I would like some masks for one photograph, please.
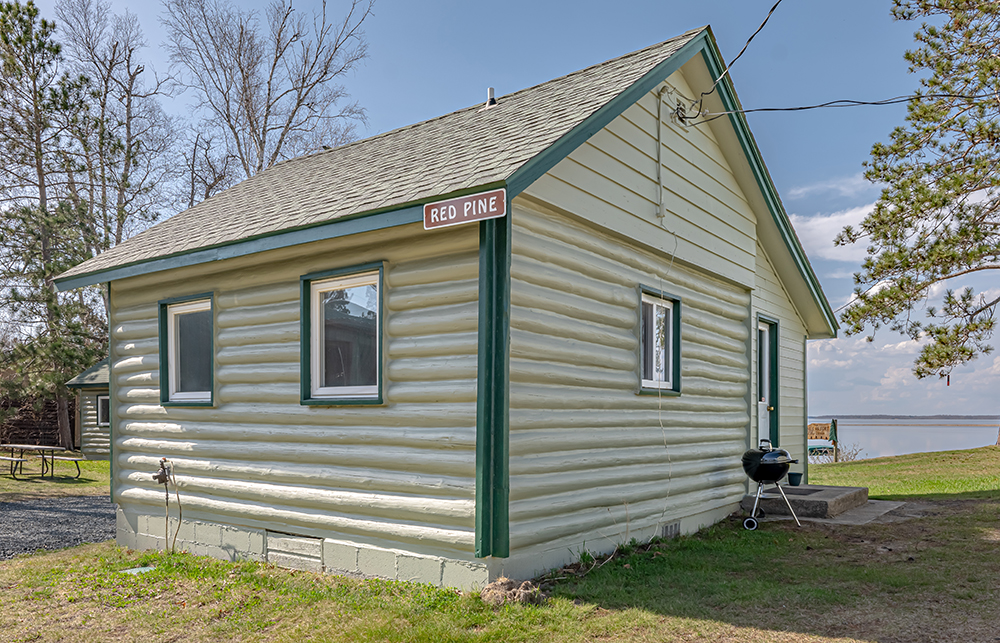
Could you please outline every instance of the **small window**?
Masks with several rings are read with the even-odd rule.
[[[680,392],[679,301],[643,291],[641,296],[640,331],[640,351],[641,385],[643,389]]]
[[[340,404],[346,401],[380,402],[381,361],[380,356],[381,328],[380,269],[329,278],[303,278],[303,296],[308,298],[303,313],[304,320],[308,314],[308,355],[303,349],[303,360],[309,364],[303,375],[308,375],[308,388],[303,387],[303,402]]]
[[[98,426],[110,426],[110,401],[108,395],[100,395],[96,397],[97,422]]]
[[[211,299],[201,299],[172,304],[161,302],[161,402],[190,403],[212,403],[214,354],[213,345],[213,316]]]

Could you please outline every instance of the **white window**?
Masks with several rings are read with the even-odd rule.
[[[108,395],[99,395],[96,399],[97,422],[98,426],[110,426],[110,401]]]
[[[310,398],[315,399],[346,398],[375,398],[379,396],[380,366],[380,297],[379,272],[375,271],[310,282]]]
[[[172,402],[211,402],[213,385],[213,332],[212,303],[210,299],[168,305],[166,310],[168,381],[168,400]]]
[[[675,362],[679,357],[676,344],[679,338],[675,337],[675,302],[643,292],[641,300],[641,377],[643,388],[679,390],[676,380],[677,370]]]

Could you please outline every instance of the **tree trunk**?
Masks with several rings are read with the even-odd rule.
[[[64,391],[58,389],[55,396],[57,408],[58,438],[59,446],[68,449],[73,449],[73,438],[70,424],[68,399]]]

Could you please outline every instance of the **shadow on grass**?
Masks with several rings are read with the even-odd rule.
[[[787,631],[823,636],[856,638],[868,641],[907,640],[904,630],[925,631],[932,640],[979,640],[960,637],[964,622],[1000,614],[992,599],[992,580],[1000,570],[993,544],[974,534],[984,515],[997,513],[997,502],[961,502],[927,517],[894,523],[851,526],[804,523],[801,529],[790,523],[765,523],[758,531],[743,531],[740,518],[735,517],[692,536],[631,549],[584,576],[556,581],[551,594],[592,603],[606,609],[640,608],[665,616],[721,622],[735,626]],[[929,604],[950,613],[950,621],[932,620]]]

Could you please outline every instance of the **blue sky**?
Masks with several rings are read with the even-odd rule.
[[[492,3],[449,0],[379,0],[366,28],[371,57],[345,82],[350,92],[368,111],[367,136],[437,116],[483,101],[489,85],[502,95],[641,48],[699,26],[711,25],[726,61],[733,59],[773,5],[773,0],[723,0],[673,1],[621,0],[617,2],[520,0]],[[730,73],[744,108],[797,106],[841,99],[875,100],[909,93],[918,85],[903,59],[917,25],[892,21],[889,0],[785,0]],[[862,166],[874,141],[885,140],[893,127],[903,121],[905,105],[751,114],[747,117],[774,181],[834,309],[847,302],[852,289],[851,276],[864,256],[863,249],[833,248],[832,238],[845,224],[858,222],[879,192],[861,178]],[[915,414],[952,413],[1000,413],[992,399],[1000,378],[1000,359],[989,355],[955,372],[950,388],[938,380],[917,381],[908,370],[918,346],[886,331],[869,344],[861,336],[812,342],[809,351],[810,413],[882,413]],[[127,8],[137,14],[151,46],[147,56],[156,70],[166,70],[158,2],[111,2],[116,12]],[[53,17],[54,0],[36,2],[46,17]],[[294,2],[297,8],[308,10],[320,5],[316,0]],[[345,3],[330,0],[329,8],[338,16]],[[262,7],[265,3],[253,0],[240,5]]]

